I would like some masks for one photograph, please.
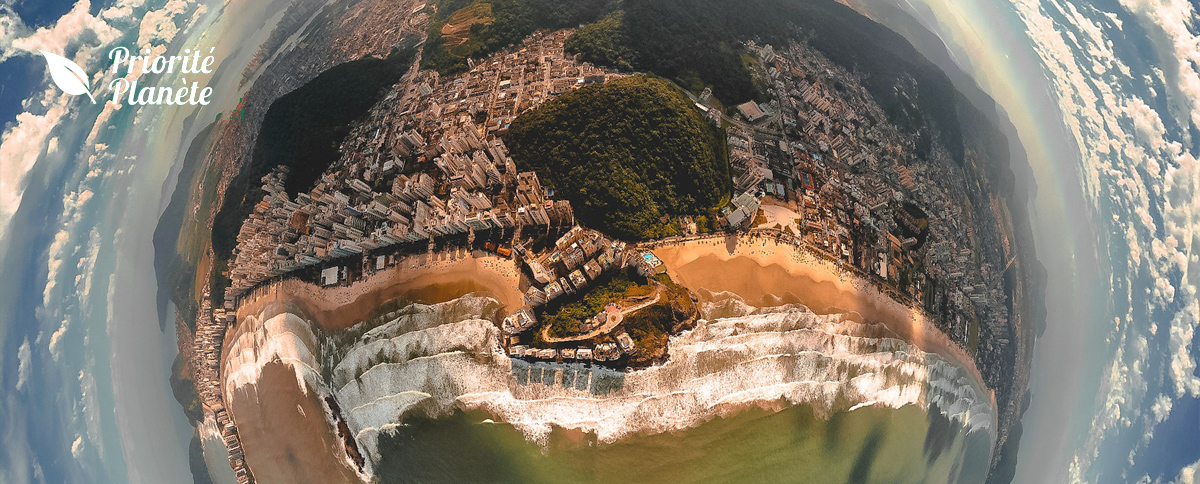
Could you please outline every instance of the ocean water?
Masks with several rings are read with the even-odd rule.
[[[763,309],[728,300],[709,306],[696,328],[671,338],[671,359],[665,364],[635,371],[620,371],[582,363],[564,364],[511,360],[504,355],[494,323],[481,317],[496,301],[484,296],[468,295],[437,304],[411,304],[390,313],[372,327],[361,325],[341,333],[314,332],[304,316],[276,307],[246,319],[225,363],[225,395],[237,395],[256,385],[263,366],[277,360],[291,366],[301,390],[335,398],[367,463],[364,473],[387,482],[446,480],[461,482],[733,482],[983,482],[990,457],[995,417],[990,398],[964,368],[891,337],[884,326],[850,321],[839,315],[818,315],[797,304]],[[262,393],[258,399],[281,397]]]
[[[385,456],[375,471],[382,482],[497,482],[664,483],[679,482],[742,483],[765,482],[846,483],[983,483],[987,471],[990,442],[986,433],[967,433],[944,418],[934,418],[913,404],[899,409],[869,407],[836,413],[826,420],[816,416],[811,406],[797,405],[774,411],[754,407],[723,418],[719,417],[688,430],[664,434],[632,436],[612,444],[599,443],[593,436],[558,429],[553,432],[545,446],[528,441],[511,425],[488,422],[483,412],[459,412],[442,419],[414,419],[380,440],[380,450]]]

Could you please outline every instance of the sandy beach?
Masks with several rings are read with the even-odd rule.
[[[508,311],[514,311],[523,305],[519,272],[514,261],[489,254],[451,251],[410,256],[397,265],[374,274],[351,285],[325,288],[297,280],[288,280],[259,290],[238,309],[238,319],[260,312],[264,304],[275,301],[287,301],[297,305],[318,324],[326,329],[343,329],[363,321],[384,303],[399,298],[426,304],[440,303],[472,293],[483,293],[498,300]]]
[[[315,391],[303,392],[297,387],[293,370],[278,362],[267,365],[256,385],[244,387],[232,398],[231,409],[235,415],[247,460],[260,483],[356,483],[361,481],[340,456],[345,455]]]
[[[780,243],[769,237],[744,236],[687,241],[653,247],[672,279],[696,292],[703,299],[713,300],[723,293],[735,294],[754,306],[767,307],[799,302],[820,314],[842,314],[851,320],[882,323],[898,338],[954,361],[976,379],[981,390],[986,388],[972,357],[918,312],[880,292],[871,282],[792,245]],[[347,328],[364,320],[386,302],[398,298],[429,304],[444,302],[472,293],[490,294],[510,310],[521,307],[520,275],[514,261],[480,253],[455,252],[411,256],[399,264],[346,287],[322,288],[298,281],[287,281],[261,290],[239,308],[239,318],[252,316],[263,318],[285,306],[327,329]],[[278,362],[268,364],[255,384],[237,391],[230,404],[242,434],[248,460],[254,469],[272,469],[290,481],[345,482],[356,478],[343,460],[332,457],[344,455],[313,391],[306,393],[296,386],[295,375]],[[294,442],[283,446],[271,442]]]
[[[265,319],[283,311],[299,314],[326,329],[344,329],[365,320],[384,303],[399,298],[426,304],[444,302],[472,293],[483,293],[495,298],[512,311],[523,304],[519,273],[513,260],[459,250],[406,257],[401,263],[348,286],[324,288],[297,280],[290,280],[259,289],[238,308],[239,322],[249,317]],[[361,482],[340,456],[344,454],[315,390],[304,391],[297,386],[294,371],[277,361],[266,365],[256,383],[242,388],[229,398],[231,410],[239,427],[248,462],[258,475],[271,477],[261,482]],[[227,349],[236,336],[251,328],[243,325],[226,337]]]
[[[846,314],[852,320],[883,323],[898,336],[926,351],[952,358],[970,371],[983,387],[982,378],[970,354],[933,325],[921,312],[910,308],[878,290],[871,282],[828,261],[811,255],[801,248],[777,242],[771,237],[744,236],[735,238],[715,238],[660,245],[651,250],[664,262],[668,273],[674,280],[700,294],[702,298],[711,298],[714,293],[729,292],[737,295],[749,304],[763,307],[799,302],[819,314]]]

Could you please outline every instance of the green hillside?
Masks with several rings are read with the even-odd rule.
[[[556,197],[569,199],[579,220],[584,224],[627,239],[642,239],[669,235],[676,231],[673,216],[709,213],[728,199],[730,180],[723,132],[707,120],[677,88],[661,79],[638,75],[569,92],[517,118],[503,137],[519,167],[536,171],[545,184],[556,189]]]
[[[538,29],[555,29],[573,27],[596,20],[614,9],[615,0],[436,0],[430,3],[431,16],[428,28],[428,35],[422,54],[422,67],[436,70],[446,76],[467,71],[468,59],[481,59],[498,50],[520,42]]]

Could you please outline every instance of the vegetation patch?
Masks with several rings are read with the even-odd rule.
[[[956,91],[944,74],[897,34],[835,1],[729,0],[629,0],[621,4],[622,15],[608,16],[578,30],[568,41],[568,50],[588,62],[624,69],[627,62],[635,70],[668,78],[696,94],[708,86],[726,107],[752,100],[761,102],[771,100],[761,79],[756,83],[754,72],[758,60],[746,54],[743,42],[750,40],[780,48],[794,40],[806,41],[836,64],[863,75],[862,82],[870,94],[879,102],[893,124],[920,135],[921,146],[930,146],[929,133],[937,130],[956,160],[962,161],[962,135],[958,120]]]
[[[570,201],[578,220],[588,226],[624,239],[637,240],[668,236],[678,232],[675,216],[711,213],[727,201],[731,185],[724,133],[706,119],[680,91],[665,80],[640,75],[582,88],[554,99],[516,118],[503,137],[515,161],[522,169],[536,171],[545,184]]]
[[[694,326],[697,310],[690,291],[686,288],[674,282],[665,273],[655,277],[656,281],[662,285],[659,302],[625,318],[622,324],[634,342],[637,349],[630,362],[631,366],[639,367],[665,361],[668,356],[668,340],[670,335],[679,333]]]
[[[629,40],[625,34],[624,23],[624,12],[618,10],[591,24],[586,25],[578,29],[565,43],[564,48],[567,53],[578,56],[582,59],[595,64],[611,66],[623,71],[633,71],[634,53],[629,44]]]
[[[549,328],[548,332],[550,336],[560,338],[578,335],[581,331],[581,322],[596,317],[608,303],[616,303],[626,299],[646,296],[653,293],[655,287],[646,281],[637,282],[638,276],[630,271],[623,271],[613,275],[609,280],[590,289],[579,299],[554,308],[543,310],[539,319]]]
[[[472,4],[457,11],[442,25],[440,32],[448,48],[464,44],[469,40],[471,29],[476,25],[488,25],[495,21],[492,12],[491,4],[480,0],[478,0]]]
[[[422,67],[436,70],[445,75],[461,73],[468,69],[468,59],[479,59],[499,50],[520,42],[537,30],[567,28],[594,21],[613,9],[614,0],[439,0],[432,4],[433,12],[429,23],[427,39],[422,54]]]
[[[174,398],[183,408],[185,415],[194,425],[203,419],[202,407],[196,387],[191,375],[191,369],[186,359],[181,355],[177,355],[172,365],[172,371],[169,381]]]
[[[571,299],[546,306],[536,311],[541,324],[534,333],[533,344],[537,347],[572,347],[582,344],[586,346],[599,343],[616,343],[618,335],[628,334],[634,348],[624,355],[616,364],[634,367],[643,367],[666,361],[668,357],[668,344],[670,336],[693,327],[698,313],[695,302],[689,290],[671,280],[666,274],[644,277],[632,269],[624,269],[613,273]],[[610,303],[614,303],[627,312],[615,326],[606,328],[594,320]],[[564,338],[566,342],[553,340],[549,338]],[[582,325],[586,322],[592,324],[587,329]]]
[[[637,0],[624,3],[621,14],[608,16],[593,24],[580,28],[567,43],[568,51],[579,55],[581,60],[622,69],[627,65],[638,71],[651,72],[672,80],[687,89],[699,94],[706,86],[728,106],[751,100],[767,100],[767,94],[756,89],[750,70],[743,62],[743,41],[775,32],[780,23],[775,17],[778,9],[759,9],[754,0],[733,2],[718,0]]]

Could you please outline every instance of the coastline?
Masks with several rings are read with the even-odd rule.
[[[650,249],[662,260],[670,277],[700,295],[702,301],[711,300],[714,293],[730,292],[752,305],[766,307],[798,302],[817,314],[843,314],[851,321],[882,323],[899,338],[927,352],[953,359],[973,376],[980,388],[987,388],[972,356],[932,324],[922,312],[907,306],[884,293],[872,283],[798,247],[777,242],[771,237],[740,235],[735,237],[713,238],[663,243]],[[296,280],[287,280],[263,289],[238,308],[238,319],[257,314],[269,303],[294,304],[325,330],[342,330],[364,321],[382,304],[400,297],[423,304],[436,304],[478,292],[498,300],[509,313],[521,307],[520,274],[514,261],[493,255],[477,255],[463,249],[407,256],[403,262],[348,286],[323,288]]]
[[[361,481],[344,457],[345,452],[316,390],[298,388],[295,373],[288,363],[276,361],[265,364],[260,378],[252,385],[245,386],[228,395],[231,410],[235,416],[248,462],[257,473],[259,482],[315,482],[352,484]]]
[[[967,373],[995,410],[995,394],[986,388],[971,356],[933,326],[922,314],[885,295],[870,282],[791,245],[778,243],[767,237],[741,236],[667,243],[652,249],[666,266],[668,274],[706,300],[733,295],[752,304],[767,307],[798,303],[808,306],[820,321],[827,315],[847,322],[826,321],[840,333],[856,323],[870,323],[923,351],[953,361]],[[239,327],[230,334],[231,338],[251,328],[240,321],[269,318],[279,311],[304,313],[304,319],[327,330],[342,330],[364,321],[382,304],[398,297],[425,304],[440,304],[474,293],[487,293],[511,311],[521,304],[520,277],[514,261],[490,255],[478,256],[460,250],[407,257],[401,264],[348,286],[324,288],[294,280],[281,282],[263,290],[238,308]],[[543,423],[524,420],[580,398],[570,391],[520,385],[512,388],[511,383],[459,396],[467,410],[485,410],[499,420],[517,417],[512,423],[528,435],[548,435]],[[784,401],[803,402],[821,414],[819,401],[833,398],[818,387],[782,383],[764,388],[749,388],[707,410],[698,422],[683,426],[687,429],[716,417],[726,418],[749,409],[779,410]],[[272,386],[271,395],[300,419],[319,408],[319,403],[303,411],[297,405],[323,391],[306,384],[299,378],[277,373],[270,381],[260,381],[228,395],[235,414],[251,410],[244,405],[267,395],[256,388],[263,383]],[[659,382],[690,364],[684,362],[624,380],[631,387],[622,392],[612,408],[622,408],[621,401],[646,399],[639,387]],[[674,345],[690,338],[700,338],[673,350],[684,352],[674,358],[705,353],[695,349],[715,343],[702,341],[741,323],[730,321],[710,324],[682,340],[671,338]],[[872,395],[851,410],[866,406],[904,407],[918,390],[901,384],[886,392]],[[738,335],[746,327],[723,337],[741,344],[760,339],[771,348],[785,335]],[[256,455],[254,442],[274,432],[260,427],[258,439],[247,438],[247,455],[277,463],[279,456]],[[624,430],[600,436],[602,441],[613,441],[629,435],[651,435],[657,432]],[[575,425],[567,429],[598,431],[608,426],[567,419]],[[345,464],[337,459],[319,466],[337,476]],[[889,388],[898,384],[883,376],[877,383]],[[742,377],[728,373],[726,383],[734,386]],[[783,296],[773,305],[768,287]],[[433,359],[420,359],[428,362],[448,358],[435,350]],[[660,431],[675,431],[674,427],[659,422]],[[316,447],[338,450],[327,440]],[[878,338],[864,327],[861,337]],[[333,424],[326,420],[321,427],[327,433]],[[611,408],[603,413],[611,417],[618,414]],[[787,357],[771,353],[769,360]],[[319,428],[305,424],[308,433]],[[844,341],[845,336],[834,336],[833,341]],[[600,409],[599,400],[588,405]],[[897,370],[879,370],[881,375]],[[693,346],[691,353],[682,348]]]
[[[434,304],[454,299],[470,293],[483,293],[497,300],[510,312],[519,309],[523,303],[519,272],[514,261],[493,255],[478,255],[462,250],[435,252],[405,257],[401,263],[372,275],[351,285],[324,288],[297,280],[286,280],[268,287],[259,289],[238,308],[238,319],[258,314],[265,305],[274,302],[285,302],[298,305],[320,326],[327,330],[346,329],[365,320],[381,305],[399,297],[423,304]]]
[[[663,263],[672,279],[707,298],[713,293],[729,292],[735,294],[751,305],[768,306],[792,303],[803,304],[816,314],[845,314],[849,320],[882,323],[899,338],[929,352],[953,359],[973,376],[980,388],[987,388],[972,356],[940,330],[920,311],[909,307],[880,291],[873,283],[840,268],[836,264],[812,255],[801,247],[780,243],[769,237],[749,235],[744,236],[690,240],[656,245],[651,250]],[[992,400],[995,407],[995,392],[990,390]]]
[[[473,292],[482,292],[514,308],[523,304],[518,287],[520,276],[513,261],[490,255],[477,256],[464,250],[408,256],[399,264],[350,285],[325,288],[297,280],[287,280],[259,290],[238,308],[238,325],[226,335],[224,346],[230,349],[247,331],[258,332],[269,319],[290,313],[325,330],[345,330],[366,320],[384,303],[399,298],[430,304],[452,300]],[[230,372],[222,371],[223,386],[228,407],[239,427],[247,457],[257,469],[270,469],[263,476],[287,476],[281,482],[293,482],[293,478],[320,475],[324,482],[357,482],[334,432],[335,425],[317,396],[327,392],[296,376],[292,368],[294,361],[276,360],[265,364],[258,379],[249,385],[228,389]],[[296,455],[306,456],[304,465],[298,467],[289,461]],[[270,442],[291,441],[283,453]],[[316,351],[320,344],[312,340],[301,345]],[[227,369],[231,354],[222,355],[221,367]],[[269,339],[254,344],[258,353]],[[259,424],[270,415],[271,425]],[[269,407],[274,411],[264,413],[263,407]]]

